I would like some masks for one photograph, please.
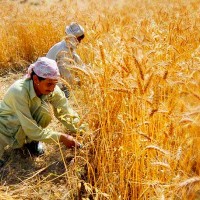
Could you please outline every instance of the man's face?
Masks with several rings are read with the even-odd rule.
[[[54,91],[55,87],[58,82],[58,80],[56,79],[46,79],[41,81],[40,81],[38,89],[39,89],[40,93],[44,95],[48,95],[50,93]]]
[[[37,96],[46,95],[47,95],[52,92],[54,91],[55,87],[58,82],[58,79],[48,79],[48,78],[44,80],[39,80],[37,76],[35,76],[34,80],[35,86],[34,86]]]
[[[79,44],[83,39],[85,36],[83,35],[78,37],[77,36],[77,40],[79,41]]]

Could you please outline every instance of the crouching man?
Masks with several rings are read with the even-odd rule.
[[[8,145],[14,148],[20,148],[26,145],[32,155],[39,155],[44,153],[41,141],[44,142],[56,142],[58,141],[62,143],[68,148],[76,147],[78,148],[82,145],[71,136],[64,133],[57,132],[46,128],[50,122],[52,117],[52,110],[57,119],[66,127],[69,132],[80,132],[84,131],[85,126],[84,124],[80,125],[79,123],[80,119],[77,113],[69,106],[68,101],[61,89],[56,85],[60,75],[56,62],[45,57],[41,57],[34,63],[29,66],[26,78],[18,80],[9,88],[0,104],[0,167],[4,166],[4,161],[2,158],[4,152],[4,148]]]

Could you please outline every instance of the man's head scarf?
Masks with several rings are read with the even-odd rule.
[[[31,73],[34,71],[37,76],[41,77],[47,79],[45,78],[52,79],[58,79],[60,75],[58,67],[56,61],[45,57],[39,57],[37,61],[29,66],[28,68],[28,72],[27,73],[26,78],[31,78]]]
[[[73,35],[77,38],[83,35],[84,35],[84,28],[80,25],[77,23],[73,22],[68,26],[66,26],[65,32],[68,36],[68,34]]]

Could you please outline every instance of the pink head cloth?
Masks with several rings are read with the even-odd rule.
[[[26,78],[31,78],[31,74],[33,70],[34,71],[36,75],[40,76],[38,77],[53,79],[58,79],[60,75],[58,67],[56,61],[53,60],[45,57],[39,57],[37,61],[29,66],[28,68],[28,72],[27,73]]]

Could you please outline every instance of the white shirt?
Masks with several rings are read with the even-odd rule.
[[[76,47],[73,42],[73,41],[68,43],[67,44],[65,40],[62,40],[51,47],[46,56],[47,58],[55,60],[57,63],[61,77],[66,80],[71,84],[76,78],[70,71],[71,70],[67,67],[71,67],[74,65],[83,69],[85,68],[85,66],[81,59],[76,52]]]
[[[65,41],[66,40],[63,40],[57,43],[53,46],[51,47],[46,56],[47,58],[51,59],[56,60],[57,54],[62,51],[69,51],[69,50]]]

